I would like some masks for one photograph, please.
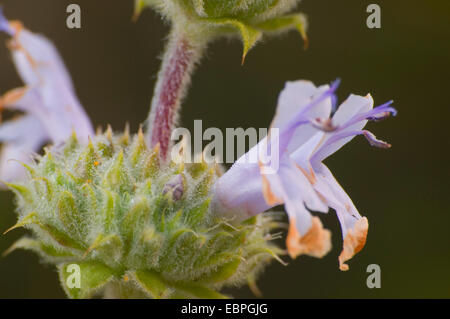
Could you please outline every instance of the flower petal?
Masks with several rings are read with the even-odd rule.
[[[320,131],[315,134],[307,141],[296,150],[289,155],[295,163],[301,167],[310,169],[311,165],[311,158],[315,153],[318,149],[322,143],[327,137],[326,133]]]
[[[350,229],[344,239],[343,245],[343,249],[339,257],[340,270],[346,271],[350,268],[345,262],[352,258],[356,254],[362,250],[365,245],[367,237],[368,229],[368,221],[365,216],[357,221],[352,229]]]
[[[14,30],[11,26],[9,21],[4,16],[2,7],[0,7],[0,31],[5,32],[10,35],[13,35],[14,31]]]
[[[330,87],[327,85],[316,87],[312,82],[301,80],[294,82],[287,82],[285,88],[280,94],[276,113],[271,125],[272,128],[278,128],[281,130],[290,124],[294,116],[300,114],[305,111],[304,117],[310,119],[317,126],[320,122],[329,117],[332,107],[332,99],[330,94],[311,109],[307,109],[312,102],[320,98],[329,91]],[[289,152],[295,150],[317,132],[317,128],[312,125],[295,125],[294,131],[287,148]]]
[[[9,46],[12,52],[13,59],[18,71],[26,85],[36,85],[45,78],[44,72],[50,72],[53,78],[57,80],[61,86],[66,86],[68,89],[73,90],[73,84],[71,78],[63,61],[54,45],[45,37],[31,32],[24,28],[16,28]]]
[[[314,157],[314,161],[320,162],[338,150],[354,138],[354,135],[345,135],[346,132],[359,131],[366,125],[367,121],[366,118],[351,125],[347,126],[345,124],[359,114],[364,114],[373,108],[373,99],[369,94],[365,97],[354,95],[350,95],[348,99],[338,108],[332,119],[333,125],[339,127],[336,131],[328,135],[321,143],[321,145]],[[337,134],[341,134],[346,137],[334,140],[333,143],[327,143],[327,141]]]
[[[288,206],[292,205],[292,211],[295,211],[297,206],[302,206],[306,205],[311,210],[325,213],[328,212],[328,206],[322,201],[314,190],[313,185],[315,182],[315,177],[312,171],[307,172],[293,162],[287,154],[281,159],[279,169],[277,174],[262,174],[267,182],[267,186],[278,200],[273,204],[280,204],[282,200],[286,206],[286,208],[289,212]],[[261,172],[263,168],[261,164],[260,164]],[[307,174],[313,174],[312,176]]]
[[[28,164],[31,160],[31,154],[29,150],[23,150],[19,145],[15,144],[7,144],[2,147],[0,153],[0,189],[6,189],[6,185],[3,184],[3,182],[15,182],[20,181],[24,179],[26,175],[26,171],[21,163]]]
[[[25,87],[12,90],[8,92],[0,98],[0,107],[14,109],[26,112],[33,114],[35,119],[40,121],[51,138],[52,142],[56,144],[64,141],[75,131],[81,141],[87,142],[89,136],[93,136],[93,130],[89,119],[80,104],[71,94],[66,91],[65,87],[60,87],[49,85],[46,83],[40,86],[31,88]]]
[[[348,266],[344,262],[350,259],[364,247],[366,240],[368,228],[368,223],[367,218],[360,215],[350,198],[337,181],[327,167],[323,164],[320,164],[314,168],[317,174],[318,182],[315,187],[316,191],[326,200],[329,206],[336,210],[337,215],[341,225],[343,241],[343,249],[339,257],[340,267],[341,270],[348,270]]]
[[[212,205],[215,211],[221,214],[229,215],[238,221],[245,220],[255,215],[267,210],[271,207],[265,200],[263,194],[262,179],[260,174],[258,165],[249,163],[235,163],[230,169],[217,180],[214,186]]]
[[[19,23],[7,21],[0,13],[0,21],[4,27],[1,29],[7,32],[13,37],[9,46],[17,69],[27,87],[10,91],[2,97],[1,106],[13,108],[33,114],[35,118],[40,120],[54,144],[65,141],[74,131],[82,142],[88,142],[88,137],[94,134],[92,125],[86,113],[75,95],[72,82],[65,66],[54,45],[44,37],[33,33],[27,30]]]
[[[5,108],[27,112],[32,113],[39,117],[39,116],[45,109],[40,95],[37,89],[31,89],[28,87],[21,87],[10,90],[0,97],[0,110]]]
[[[293,259],[302,254],[306,254],[312,256],[320,258],[324,256],[331,248],[330,235],[330,231],[323,229],[320,219],[311,216],[310,212],[306,209],[305,204],[311,209],[324,212],[328,212],[328,207],[316,194],[307,178],[297,166],[287,157],[282,160],[278,174],[271,174],[263,175],[266,181],[266,191],[279,201],[284,202],[285,207],[289,216],[290,224],[289,234],[286,242],[289,253]],[[266,193],[265,198],[270,203],[270,197]]]
[[[369,111],[373,108],[374,102],[372,96],[369,94],[363,97],[358,95],[351,94],[338,108],[333,116],[333,120],[334,124],[340,126],[344,124],[355,116],[359,114],[363,114]],[[358,124],[360,128],[359,129],[363,128],[363,124]]]
[[[0,125],[0,140],[3,144],[0,156],[0,180],[7,182],[15,181],[19,181],[24,177],[26,172],[21,163],[30,163],[32,159],[32,154],[37,151],[48,138],[48,137],[43,127],[37,119],[30,115],[25,115],[18,119],[9,121]]]
[[[321,258],[327,254],[331,249],[331,232],[328,230],[323,228],[321,221],[318,217],[315,216],[311,218],[311,225],[308,231],[302,236],[298,231],[296,218],[291,218],[290,221],[289,232],[286,241],[289,255],[294,259],[303,254],[318,258]]]
[[[90,120],[77,98],[71,93],[67,87],[59,85],[56,78],[52,78],[50,74],[48,78],[42,86],[40,90],[43,102],[47,110],[47,114],[51,115],[51,119],[46,120],[45,124],[48,128],[54,142],[55,143],[62,142],[69,138],[74,130],[81,142],[87,143],[88,137],[94,135],[94,131]]]
[[[45,131],[40,123],[34,116],[30,115],[25,115],[20,117],[0,124],[0,142],[7,143],[12,143],[14,142],[19,143],[28,147],[34,149],[34,145],[39,141],[47,138],[47,134],[45,134]]]

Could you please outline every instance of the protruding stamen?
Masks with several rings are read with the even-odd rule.
[[[377,107],[376,107],[369,111],[364,113],[355,115],[352,119],[351,119],[343,126],[340,128],[344,128],[349,127],[358,122],[365,120],[380,121],[385,119],[391,116],[396,116],[397,114],[397,110],[391,106],[393,103],[393,101],[390,101],[386,103]]]
[[[391,147],[391,144],[381,140],[378,140],[374,134],[369,131],[365,130],[361,132],[362,133],[368,141],[370,145],[375,147],[382,148],[386,149]]]
[[[391,147],[391,144],[377,139],[374,134],[366,130],[359,131],[348,131],[338,132],[325,141],[319,148],[324,148],[333,144],[343,139],[354,136],[360,135],[364,135],[367,140],[371,146],[382,148],[386,149]],[[310,161],[314,162],[317,158],[317,154],[320,154],[320,152],[314,154]],[[349,126],[346,123],[345,127]],[[338,128],[342,130],[342,127]]]
[[[375,108],[367,113],[365,118],[368,120],[376,121],[380,121],[385,119],[391,116],[396,116],[397,114],[397,110],[390,106],[393,104],[393,100]]]

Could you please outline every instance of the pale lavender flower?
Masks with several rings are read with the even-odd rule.
[[[290,221],[289,233],[287,239],[288,253],[294,258],[302,254],[318,257],[324,256],[331,249],[330,232],[323,228],[319,218],[311,215],[309,210],[326,213],[329,207],[335,209],[341,224],[344,240],[344,248],[339,258],[341,270],[347,270],[348,266],[344,262],[361,250],[365,243],[368,226],[367,219],[359,215],[351,200],[322,162],[327,157],[339,149],[356,135],[364,135],[373,146],[390,147],[387,143],[377,140],[373,134],[362,129],[369,120],[381,120],[396,111],[387,104],[373,109],[373,101],[370,95],[364,97],[352,95],[338,108],[330,122],[329,117],[335,103],[334,91],[337,87],[337,81],[330,89],[328,86],[316,87],[310,82],[298,81],[288,83],[280,95],[276,115],[270,128],[279,128],[280,133],[277,138],[266,138],[235,163],[230,170],[216,182],[214,203],[219,211],[231,211],[236,219],[245,219],[262,212],[278,204],[284,204]],[[280,160],[277,171],[270,173],[271,158],[265,157],[276,142]],[[258,152],[258,163],[246,161],[251,153]]]
[[[343,249],[339,257],[340,269],[347,271],[349,267],[344,263],[350,259],[364,247],[368,229],[368,218],[361,216],[350,198],[336,180],[330,170],[321,162],[338,150],[357,135],[364,135],[371,145],[382,148],[389,148],[390,144],[376,139],[374,134],[366,130],[362,130],[369,120],[379,120],[396,114],[396,110],[390,106],[392,101],[373,109],[373,99],[369,94],[365,97],[351,95],[339,108],[333,116],[332,120],[334,125],[338,127],[334,132],[328,134],[321,132],[317,133],[293,153],[291,153],[291,157],[308,178],[316,191],[325,203],[336,211],[341,225],[343,238]]]
[[[32,156],[47,140],[55,144],[63,143],[74,131],[80,140],[86,142],[93,133],[92,124],[76,96],[70,76],[64,64],[55,47],[44,37],[33,33],[24,28],[20,21],[7,21],[0,11],[0,30],[11,36],[8,45],[17,70],[26,86],[14,89],[4,94],[0,99],[0,109],[18,110],[26,114],[18,119],[4,123],[0,125],[0,140],[3,144],[0,160],[0,180],[8,181],[21,179],[25,172],[20,162],[26,163],[31,161]]]

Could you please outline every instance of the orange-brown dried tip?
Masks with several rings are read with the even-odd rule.
[[[368,221],[366,217],[363,217],[356,222],[353,228],[349,230],[344,239],[343,245],[343,249],[339,257],[339,268],[343,271],[348,271],[349,267],[345,262],[351,259],[355,255],[362,250],[365,245],[367,237],[368,231]]]
[[[327,254],[331,249],[331,232],[324,228],[319,218],[315,216],[312,219],[312,224],[307,233],[303,236],[301,236],[297,229],[295,218],[291,218],[290,221],[289,230],[286,242],[287,247],[290,257],[294,259],[303,254],[318,258],[321,258]]]

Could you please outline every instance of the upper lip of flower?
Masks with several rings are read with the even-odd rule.
[[[87,141],[88,137],[93,134],[93,129],[89,119],[75,94],[72,82],[69,74],[55,47],[44,37],[30,32],[24,28],[20,22],[11,22],[4,17],[0,7],[0,31],[5,32],[12,37],[8,46],[12,53],[16,67],[26,86],[9,91],[0,98],[0,110],[6,108],[22,111],[26,113],[21,119],[17,120],[11,128],[16,128],[11,133],[16,136],[12,140],[0,132],[0,141],[8,144],[8,151],[23,154],[20,158],[27,162],[31,156],[45,141],[50,140],[54,143],[58,143],[67,139],[74,129],[81,141]],[[4,165],[8,163],[8,152],[3,152],[0,160],[4,163],[0,169],[0,178],[4,175],[7,169]],[[31,130],[31,126],[23,127],[22,122],[30,123],[35,130]],[[22,176],[17,170],[17,180]]]
[[[14,34],[14,30],[10,23],[5,17],[3,13],[3,9],[0,5],[0,31],[5,32],[10,35],[12,36]]]
[[[288,250],[293,258],[302,253],[318,257],[323,256],[330,248],[328,231],[324,229],[317,217],[312,218],[306,208],[326,213],[329,206],[336,211],[341,224],[344,241],[344,247],[339,259],[341,270],[348,270],[345,262],[363,248],[366,239],[368,226],[367,219],[359,214],[351,200],[322,161],[351,140],[355,135],[364,135],[371,145],[384,148],[391,147],[388,143],[378,140],[371,132],[362,129],[369,120],[377,121],[396,114],[396,110],[391,107],[392,101],[373,109],[373,99],[369,94],[365,97],[352,95],[339,107],[330,121],[329,116],[334,107],[336,99],[334,93],[339,84],[338,80],[329,87],[325,86],[317,88],[309,82],[299,81],[287,84],[285,90],[281,93],[276,115],[271,126],[280,129],[278,142],[280,159],[279,171],[274,174],[268,174],[263,171],[264,166],[271,161],[266,159],[260,162],[260,190],[263,194],[269,208],[277,204],[284,203],[291,222],[290,233],[287,240]],[[247,214],[242,214],[242,202],[248,207],[256,206],[245,202],[245,198],[238,198],[232,185],[233,178],[222,177],[218,180],[216,190],[226,209],[238,209],[244,218]],[[243,164],[239,161],[223,176],[237,176]],[[266,138],[257,145],[268,149],[272,147],[270,139]],[[227,192],[233,193],[231,198],[227,198]],[[251,197],[248,201],[254,201],[256,197]],[[251,214],[259,213],[252,210]],[[297,109],[293,110],[293,103]]]

